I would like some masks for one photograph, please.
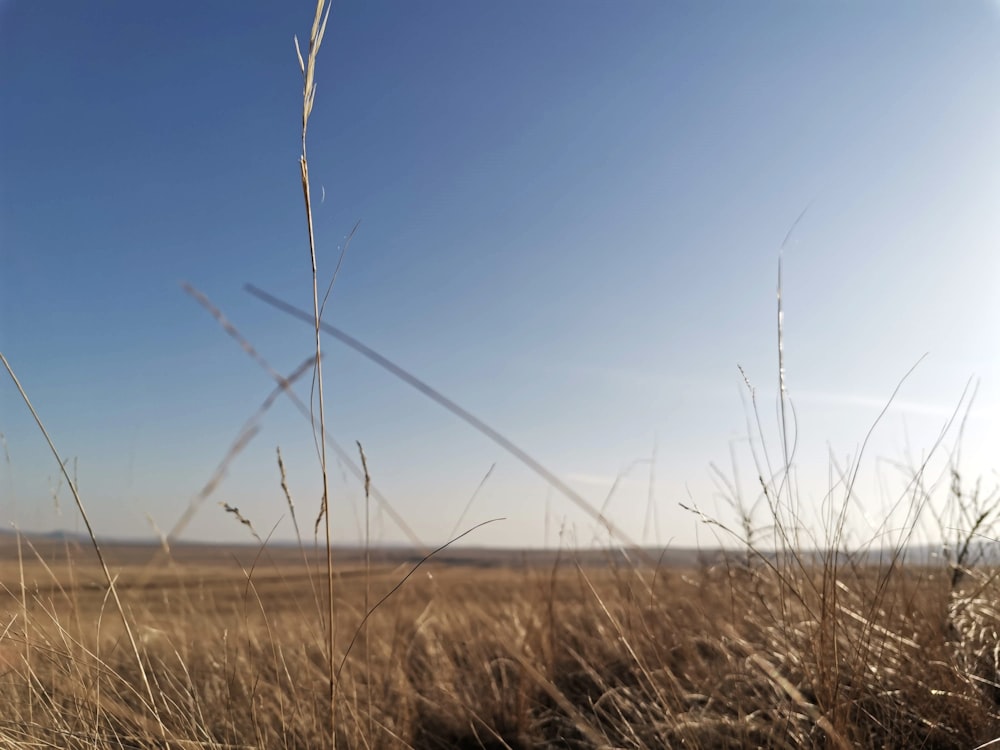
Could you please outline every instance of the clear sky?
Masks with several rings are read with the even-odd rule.
[[[820,515],[832,460],[846,466],[903,374],[927,352],[870,441],[851,509],[854,539],[871,539],[904,486],[895,462],[915,464],[930,450],[970,377],[980,384],[964,439],[962,474],[994,488],[1000,435],[1000,7],[996,3],[894,2],[354,2],[336,3],[318,65],[318,91],[309,142],[321,276],[330,278],[345,236],[360,219],[325,317],[452,398],[528,451],[596,506],[603,506],[617,475],[626,473],[607,503],[608,515],[634,538],[678,544],[716,543],[681,502],[731,521],[709,466],[733,472],[752,501],[755,485],[739,364],[756,387],[766,442],[774,460],[777,365],[775,292],[779,247],[802,213],[783,250],[787,382],[800,427],[795,463],[803,522]],[[0,11],[0,344],[77,478],[94,524],[105,536],[152,536],[147,516],[170,529],[274,384],[180,287],[187,280],[218,305],[277,369],[288,374],[310,353],[312,331],[243,292],[246,281],[304,307],[311,305],[309,263],[298,170],[301,85],[292,39],[309,37],[312,2],[42,3],[6,0]],[[326,393],[332,435],[346,447],[363,442],[375,484],[426,543],[443,542],[455,526],[505,516],[466,541],[506,545],[591,544],[595,525],[510,455],[379,367],[327,338]],[[318,464],[308,422],[283,398],[184,533],[185,539],[246,540],[248,536],[217,502],[237,505],[262,533],[293,537],[273,453],[280,444],[303,526],[310,529],[319,502]],[[0,377],[0,427],[8,452],[0,466],[0,520],[28,529],[80,528],[55,464],[7,376]],[[364,499],[361,484],[335,464],[331,472],[336,536],[357,541]],[[404,539],[386,515],[374,511],[373,536],[387,543]],[[653,449],[656,528],[646,527]],[[463,510],[492,464],[495,468],[463,517]]]

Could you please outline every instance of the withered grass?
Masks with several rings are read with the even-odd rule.
[[[659,565],[649,549],[597,557],[568,550],[546,561],[517,565],[517,556],[484,555],[449,564],[430,556],[398,515],[391,515],[414,545],[412,560],[386,556],[368,547],[352,559],[331,546],[326,444],[364,481],[366,498],[395,513],[371,482],[363,450],[360,467],[328,436],[323,395],[322,321],[306,140],[316,90],[315,67],[330,8],[319,0],[305,54],[298,50],[303,79],[300,173],[308,228],[314,353],[288,378],[277,373],[202,294],[188,288],[278,385],[240,433],[217,471],[160,547],[99,545],[71,477],[66,476],[93,546],[45,543],[15,535],[0,538],[0,745],[4,748],[530,748],[973,748],[1000,738],[1000,584],[989,568],[973,566],[974,540],[996,522],[996,496],[962,495],[956,468],[953,511],[938,519],[941,529],[959,529],[953,556],[933,564],[907,562],[899,545],[881,564],[865,554],[840,556],[846,515],[833,513],[816,553],[799,544],[798,497],[789,479],[794,451],[794,416],[785,383],[780,274],[778,292],[780,467],[765,452],[755,459],[764,494],[748,505],[733,490],[732,506],[742,520],[742,550],[701,563]],[[299,547],[198,548],[175,541],[256,430],[259,419],[283,392],[311,419],[324,486],[319,517],[324,545],[311,553],[302,542],[279,454],[281,485],[296,527]],[[523,451],[433,390],[435,401],[498,438],[498,442],[557,488],[620,542],[628,539],[604,516]],[[777,553],[760,552],[753,508],[766,505]],[[289,388],[309,368],[314,372],[315,401],[306,407]],[[912,529],[925,507],[917,494],[907,521]],[[844,471],[849,499],[858,464]],[[224,509],[253,531],[237,507]],[[21,384],[0,356],[30,409]]]
[[[345,747],[395,748],[662,747],[973,747],[1000,734],[1000,689],[996,687],[997,584],[988,578],[959,596],[952,588],[948,569],[914,565],[846,567],[838,571],[836,603],[830,603],[822,567],[781,574],[764,564],[748,568],[733,561],[662,569],[577,560],[567,551],[558,562],[507,567],[495,558],[478,565],[427,563],[359,629],[366,595],[379,600],[413,564],[373,559],[367,576],[363,557],[338,564],[337,617],[347,632],[357,631],[364,656],[346,660],[338,678],[337,741]],[[119,620],[108,616],[107,585],[91,551],[70,546],[42,551],[18,564],[12,540],[0,573],[5,589],[0,606],[0,742],[6,747],[101,747],[310,748],[330,745],[326,632],[317,627],[309,572],[297,549],[240,550],[238,555],[186,550],[149,580],[143,575],[143,548],[108,552],[110,568],[135,633],[141,670]],[[141,671],[149,675],[162,728],[148,709]]]

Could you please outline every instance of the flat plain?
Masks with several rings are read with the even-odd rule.
[[[337,552],[334,611],[336,676],[332,703],[327,668],[324,584],[319,558],[294,547],[226,547],[183,545],[166,554],[154,545],[106,544],[104,550],[126,617],[119,616],[90,543],[10,538],[0,546],[0,701],[0,741],[6,747],[99,747],[310,748],[330,745],[330,705],[334,707],[337,745],[350,748],[705,747],[975,747],[1000,735],[996,663],[998,617],[993,580],[980,571],[957,584],[946,567],[910,564],[900,558],[862,565],[830,555],[763,557],[649,551],[524,552],[449,549],[438,558],[403,549]]]

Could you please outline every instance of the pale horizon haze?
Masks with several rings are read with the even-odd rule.
[[[324,288],[357,222],[323,318],[407,370],[513,441],[641,544],[711,547],[734,541],[681,504],[738,529],[713,466],[733,481],[752,504],[761,491],[750,445],[780,467],[776,288],[781,257],[786,381],[797,428],[793,470],[797,509],[806,541],[822,540],[822,520],[844,501],[841,481],[897,385],[919,360],[867,442],[849,508],[848,543],[893,543],[915,498],[908,474],[930,456],[924,479],[934,509],[948,499],[948,458],[961,444],[961,482],[989,497],[997,486],[1000,413],[1000,8],[997,2],[506,2],[336,2],[317,64],[318,91],[308,133],[319,271]],[[247,282],[311,311],[310,263],[299,174],[302,83],[292,37],[307,45],[314,3],[46,3],[0,0],[0,345],[72,472],[99,536],[150,540],[174,526],[275,384],[181,286],[187,282],[207,296],[279,373],[289,374],[312,352],[312,330],[245,292]],[[423,543],[433,547],[483,520],[504,517],[461,540],[468,545],[586,547],[609,539],[593,520],[505,450],[394,376],[327,335],[323,341],[328,428],[354,460],[362,443],[374,483]],[[179,538],[222,543],[254,540],[219,503],[237,507],[263,537],[295,538],[274,455],[280,445],[301,528],[310,540],[320,498],[319,464],[309,422],[281,395]],[[36,531],[83,529],[56,463],[8,375],[0,371],[0,526]],[[363,484],[331,454],[330,483],[336,541],[350,545],[363,539]],[[370,533],[376,543],[404,543],[407,535],[373,502]],[[912,540],[932,543],[955,528],[927,512]],[[759,441],[742,369],[755,390],[764,442]],[[308,402],[308,375],[294,389]]]

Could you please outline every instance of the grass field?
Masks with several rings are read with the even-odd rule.
[[[973,747],[1000,735],[996,679],[998,613],[990,605],[996,584],[970,576],[961,595],[946,567],[801,562],[790,556],[743,565],[734,561],[660,565],[568,552],[529,562],[497,553],[443,564],[429,559],[362,626],[362,617],[416,565],[405,559],[375,559],[367,574],[361,560],[342,553],[335,582],[336,733],[341,747],[493,748],[704,747]],[[16,538],[4,541],[0,691],[5,709],[0,720],[0,743],[7,747],[102,747],[307,748],[329,746],[322,566],[305,564],[298,549],[180,547],[169,561],[156,561],[156,547],[109,545],[105,551],[152,690],[150,702],[120,620],[113,616],[101,570],[88,547],[22,540],[19,564]]]
[[[50,443],[89,535],[65,541],[0,534],[0,748],[668,748],[976,748],[1000,738],[1000,585],[992,569],[973,565],[982,538],[997,525],[997,496],[962,495],[956,465],[949,507],[934,520],[955,539],[948,555],[906,559],[909,533],[929,508],[922,491],[923,466],[915,468],[900,543],[888,550],[843,551],[856,466],[839,472],[844,498],[808,550],[797,541],[802,525],[792,487],[793,449],[787,428],[779,270],[778,349],[781,463],[756,472],[769,513],[761,520],[734,499],[736,552],[614,548],[526,553],[446,548],[428,556],[423,550],[335,550],[326,506],[318,519],[316,548],[262,545],[241,547],[99,544],[65,462]],[[315,354],[289,379],[277,374],[207,299],[189,288],[251,356],[275,377],[278,388],[242,433],[197,501],[205,502],[268,408],[300,375],[315,372],[315,399],[302,411],[311,417],[321,459],[324,499],[328,493],[321,343],[322,286],[317,271],[306,144],[317,56],[329,8],[319,0],[308,46],[299,51],[304,83],[301,172],[310,247]],[[486,425],[417,380],[417,387],[558,487],[561,481]],[[566,488],[564,493],[614,536],[611,521]],[[47,440],[49,436],[5,357],[2,362]]]

